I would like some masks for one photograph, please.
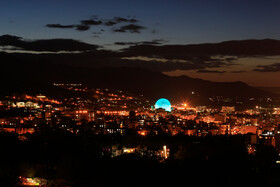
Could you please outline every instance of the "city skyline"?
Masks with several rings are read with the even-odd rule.
[[[198,184],[212,186],[223,186],[233,182],[237,185],[241,183],[249,186],[260,184],[279,184],[278,178],[280,158],[279,154],[280,146],[280,105],[270,98],[252,98],[243,100],[239,98],[231,98],[219,96],[210,99],[211,105],[193,105],[191,98],[183,103],[172,104],[172,110],[168,100],[162,98],[155,102],[151,102],[142,96],[136,96],[121,90],[90,88],[83,84],[71,83],[54,83],[52,89],[63,90],[64,94],[56,94],[52,96],[40,94],[19,94],[7,95],[0,98],[0,142],[2,152],[0,170],[1,186],[87,186],[111,186],[115,185],[132,186],[163,186],[170,185],[179,186],[186,183],[186,176],[190,177],[187,183],[196,185],[198,180],[206,179]],[[165,180],[160,180],[155,173],[165,177]],[[193,92],[193,97],[202,97]],[[121,172],[107,172],[116,170]],[[146,170],[146,175],[142,174]]]
[[[279,186],[280,164],[280,14],[280,1],[274,0],[129,0],[23,0],[2,0],[0,8],[0,86],[0,186],[15,186],[19,187],[36,186],[52,187],[101,186],[152,186],[215,186]]]

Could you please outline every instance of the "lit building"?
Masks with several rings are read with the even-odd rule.
[[[196,111],[198,112],[202,112],[206,111],[206,108],[208,107],[204,106],[196,106]]]
[[[129,111],[121,111],[115,110],[117,111],[108,110],[104,110],[106,111],[98,111],[95,113],[100,114],[108,115],[117,116],[129,116]]]
[[[162,98],[158,100],[155,104],[155,109],[164,109],[166,111],[171,112],[172,108],[171,110],[171,103],[169,102],[170,101],[164,98]]]
[[[259,135],[259,143],[264,145],[273,146],[275,147],[276,144],[275,139],[274,133],[271,131],[268,131],[264,132],[265,133]]]
[[[231,113],[235,112],[235,106],[222,106],[221,112],[227,113]]]
[[[169,157],[170,153],[170,149],[169,148],[168,150],[166,145],[164,145],[162,150],[161,151],[161,156],[163,159],[167,159]]]
[[[37,98],[40,99],[46,99],[46,96],[42,95],[37,95]]]
[[[81,120],[94,121],[94,119],[95,115],[93,111],[83,110],[79,110],[75,111],[75,117],[77,120]]]
[[[218,122],[225,123],[226,121],[226,117],[228,116],[219,114],[214,114],[215,121],[220,121]]]
[[[230,130],[230,125],[228,124],[223,124],[219,125],[219,134],[224,135],[229,134]]]

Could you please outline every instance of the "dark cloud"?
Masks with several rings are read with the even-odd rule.
[[[113,32],[118,32],[125,33],[127,31],[123,29],[113,29]]]
[[[11,46],[31,51],[84,51],[84,54],[76,54],[77,58],[75,62],[79,62],[79,59],[84,59],[85,66],[100,67],[123,67],[139,67],[155,71],[191,70],[197,71],[199,73],[224,73],[223,68],[232,65],[232,63],[228,63],[228,55],[221,55],[216,53],[213,49],[217,44],[183,45],[160,45],[167,41],[159,39],[149,41],[131,42],[116,42],[115,45],[127,45],[131,46],[119,51],[99,50],[100,46],[85,43],[75,40],[61,39],[39,40],[25,40],[20,37],[7,35],[0,36],[0,45],[2,48],[6,46]],[[280,63],[273,63],[275,64],[264,66],[264,65],[256,67],[255,71],[264,72],[273,72],[280,71]],[[92,37],[97,37],[104,31],[98,30],[92,33]],[[72,58],[72,54],[67,56],[65,54],[65,61],[73,60]],[[239,71],[233,68],[229,73],[241,73],[244,71]],[[267,47],[273,51],[272,45],[268,45]],[[274,50],[276,55],[278,55],[280,51]],[[96,63],[91,63],[92,59],[96,59]],[[233,52],[230,56],[237,56]],[[220,71],[216,71],[218,67]]]
[[[224,59],[228,61],[230,62],[238,59],[236,58],[231,57]]]
[[[123,26],[119,27],[121,28],[113,29],[114,32],[125,32],[136,33],[140,33],[140,29],[141,30],[146,28],[143,26],[133,24],[138,22],[140,21],[134,18],[135,17],[131,18],[129,15],[128,18],[120,17],[114,17],[111,19],[101,19],[97,16],[93,16],[89,19],[82,20],[81,19],[80,24],[65,25],[59,24],[47,24],[46,27],[51,28],[55,28],[68,29],[73,28],[77,30],[78,31],[86,31],[90,29],[90,27],[95,26],[101,26],[99,25],[108,26],[112,26],[123,23],[131,23],[131,24]]]
[[[113,17],[115,18],[104,21],[104,25],[107,26],[111,26],[121,23],[137,23],[138,21],[139,20],[133,18],[129,19],[131,18],[128,19],[123,17]]]
[[[141,45],[142,42],[116,42],[113,44],[118,45],[138,45],[140,43]]]
[[[112,32],[125,32],[136,33],[140,33],[141,31],[142,30],[147,28],[145,27],[140,25],[134,24],[128,24],[130,25],[121,26],[120,28],[112,30],[114,31]]]
[[[166,59],[171,61],[174,59],[184,60],[189,63],[193,63],[193,66],[187,65],[183,63],[175,65],[171,68],[171,65],[167,67],[172,69],[176,66],[177,69],[186,70],[202,70],[201,73],[224,73],[220,71],[207,71],[204,69],[210,69],[221,68],[229,66],[235,65],[238,58],[246,56],[247,57],[252,57],[268,55],[280,55],[280,40],[244,40],[242,41],[230,41],[218,43],[206,44],[175,45],[150,45],[146,43],[117,43],[118,45],[131,44],[130,46],[122,50],[123,57],[135,57],[142,56],[140,57],[159,58]],[[280,71],[279,64],[274,64],[269,66],[258,66],[255,71],[267,72],[271,72]],[[243,73],[239,71],[234,72],[231,73]]]
[[[156,39],[151,41],[147,41],[141,42],[145,45],[160,45],[169,41],[161,39],[160,39]]]
[[[245,71],[230,71],[230,73],[243,73],[247,71]]]
[[[9,35],[3,35],[1,36],[0,37],[0,45],[3,46],[12,46],[19,47],[21,46],[17,46],[23,42],[21,37]]]
[[[76,30],[81,31],[86,31],[90,29],[90,26],[86,25],[76,25],[75,28],[76,26]]]
[[[209,56],[209,60],[203,60],[203,58],[200,59],[195,62],[201,62],[207,66],[209,68],[214,68],[223,66],[228,65],[223,59],[221,59],[217,60],[219,59],[213,59],[210,57]]]
[[[134,23],[138,22],[138,20],[134,19],[135,18],[129,19],[121,17],[114,17],[113,20],[114,22],[119,23],[123,22]]]
[[[76,40],[68,39],[61,39],[31,40],[25,40],[20,37],[8,35],[2,35],[4,36],[0,36],[0,46],[11,46],[15,47],[20,48],[23,50],[34,51],[49,51],[53,52],[64,51],[96,51],[98,47],[97,45],[94,45],[81,42]]]
[[[161,39],[154,39],[156,40],[149,41],[133,42],[116,42],[113,44],[118,45],[160,45],[169,41]]]
[[[279,72],[280,70],[280,63],[273,63],[275,64],[267,65],[260,65],[256,67],[258,68],[254,69],[254,71],[263,72]]]
[[[248,57],[258,56],[280,55],[280,40],[264,39],[266,40],[252,40],[232,41],[228,41],[219,43],[203,44],[178,45],[151,46],[133,46],[127,49],[128,52],[138,53],[138,55],[146,56],[149,54],[161,55],[166,56],[190,56],[188,55],[195,56],[214,56],[218,55],[223,56],[227,55],[239,57],[250,56]],[[233,60],[232,58],[227,60]]]
[[[111,26],[122,23],[132,23],[131,25],[124,26],[119,29],[115,29],[116,31],[114,32],[124,32],[128,31],[132,33],[139,33],[139,30],[145,28],[142,26],[134,25],[133,23],[136,23],[140,21],[134,18],[130,18],[128,15],[128,18],[121,17],[117,16],[112,18],[113,19],[101,19],[97,17],[99,16],[93,16],[89,19],[82,20],[81,19],[80,24],[65,25],[59,24],[47,24],[46,27],[51,28],[69,29],[74,28],[79,31],[84,31],[89,30],[91,26],[103,25],[104,26]]]
[[[52,28],[56,28],[67,29],[73,28],[76,26],[74,25],[68,25],[54,24],[47,24],[46,27]]]
[[[117,22],[109,20],[110,21],[107,21],[103,24],[106,26],[112,26],[117,24]]]
[[[104,23],[100,20],[95,20],[89,19],[87,20],[83,20],[79,21],[83,24],[81,25],[100,25]]]
[[[210,70],[200,69],[202,70],[198,70],[195,72],[200,73],[225,73],[226,71]]]
[[[113,17],[115,18],[111,19],[104,20],[104,25],[107,26],[111,26],[121,23],[137,23],[138,21],[139,20],[133,18],[129,19],[131,18],[128,19],[123,17]]]
[[[165,61],[165,71],[170,71],[178,69],[181,70],[203,70],[207,68],[218,68],[231,65],[225,59],[221,58],[218,59],[213,57],[212,55],[199,55],[187,54],[187,52],[178,50],[178,52],[171,50],[167,50],[163,48],[167,46],[161,46],[149,45],[145,44],[147,45],[138,45],[132,46],[127,49],[130,49],[126,51],[126,49],[122,50],[124,56],[127,57],[136,57],[140,56],[144,57],[153,58],[164,59],[170,62],[170,63],[167,67],[167,63]],[[214,72],[212,71],[212,73],[221,73],[223,72]],[[170,45],[167,49],[171,49]],[[206,71],[204,71],[200,73],[206,73]],[[175,50],[178,47],[174,46]],[[158,64],[160,63],[158,62],[154,62]],[[207,71],[207,73],[211,73],[211,72]]]

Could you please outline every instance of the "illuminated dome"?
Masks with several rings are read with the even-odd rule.
[[[162,98],[158,100],[155,104],[155,109],[160,109],[161,108],[165,110],[166,111],[171,112],[171,103],[169,102],[170,101],[164,98]]]

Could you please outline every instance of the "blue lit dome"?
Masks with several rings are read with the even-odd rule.
[[[159,109],[160,108],[165,110],[166,111],[171,112],[171,103],[169,102],[170,101],[164,98],[162,98],[158,100],[155,104],[155,109]]]

